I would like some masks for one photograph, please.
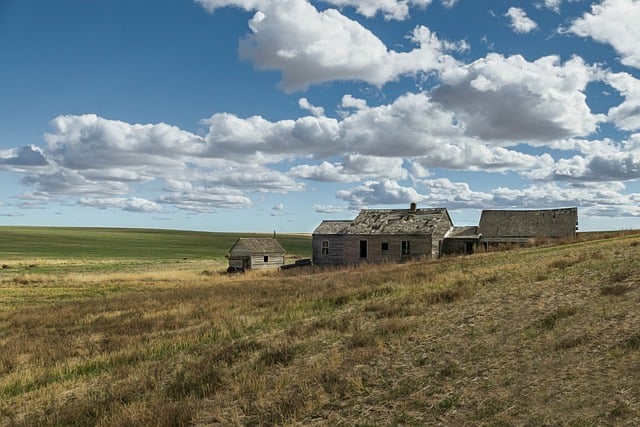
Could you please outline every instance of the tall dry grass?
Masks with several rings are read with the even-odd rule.
[[[0,424],[12,426],[69,425],[74,426],[191,425],[632,425],[640,423],[640,344],[639,236],[630,236],[401,265],[363,266],[351,269],[320,270],[308,269],[227,277],[201,265],[185,268],[129,272],[0,276]]]

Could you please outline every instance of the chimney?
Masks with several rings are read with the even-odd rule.
[[[409,211],[412,212],[416,212],[417,206],[418,205],[414,202],[413,201],[410,205],[410,207]]]

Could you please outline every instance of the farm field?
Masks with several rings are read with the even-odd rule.
[[[640,234],[633,232],[592,235],[591,240],[406,264],[327,270],[312,268],[228,276],[207,265],[205,236],[193,235],[195,249],[172,235],[155,237],[149,230],[148,241],[179,240],[174,246],[186,249],[177,256],[165,248],[154,256],[134,245],[121,251],[129,255],[114,258],[114,251],[86,246],[87,256],[71,249],[61,254],[41,248],[34,259],[15,242],[9,257],[0,249],[0,259],[12,266],[0,271],[0,425],[15,426],[134,426],[381,425],[640,425],[640,260]],[[34,247],[46,247],[46,243],[33,238]],[[113,259],[127,259],[119,268]]]
[[[227,262],[225,256],[238,237],[272,237],[272,234],[224,233],[145,229],[90,228],[40,227],[0,227],[0,262],[4,267],[33,273],[41,273],[102,270],[109,271],[120,271],[124,269],[193,268],[199,266],[224,269]],[[276,237],[287,251],[289,260],[299,257],[311,257],[311,236],[284,234]]]

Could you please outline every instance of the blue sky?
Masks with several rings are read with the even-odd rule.
[[[640,11],[639,0],[541,0],[537,1],[421,0],[93,0],[2,0],[0,12],[0,223],[10,225],[47,225],[145,227],[218,231],[311,232],[322,219],[352,219],[360,208],[403,208],[416,201],[420,207],[447,207],[456,225],[474,225],[485,208],[529,209],[578,206],[581,230],[640,228]]]

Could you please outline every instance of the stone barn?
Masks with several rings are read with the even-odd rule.
[[[231,248],[228,255],[229,263],[228,271],[233,272],[243,272],[250,269],[263,269],[278,268],[284,265],[286,251],[275,238],[239,238]]]
[[[354,220],[324,221],[314,230],[312,237],[312,256],[314,265],[350,265],[364,263],[399,262],[423,258],[439,258],[441,251],[444,237],[453,225],[447,210],[443,208],[419,209],[413,203],[409,209],[371,210],[362,210]]]
[[[533,238],[575,238],[578,225],[578,212],[576,207],[568,208],[541,210],[483,210],[481,216],[478,228],[480,242],[487,246],[498,244],[522,244]]]

